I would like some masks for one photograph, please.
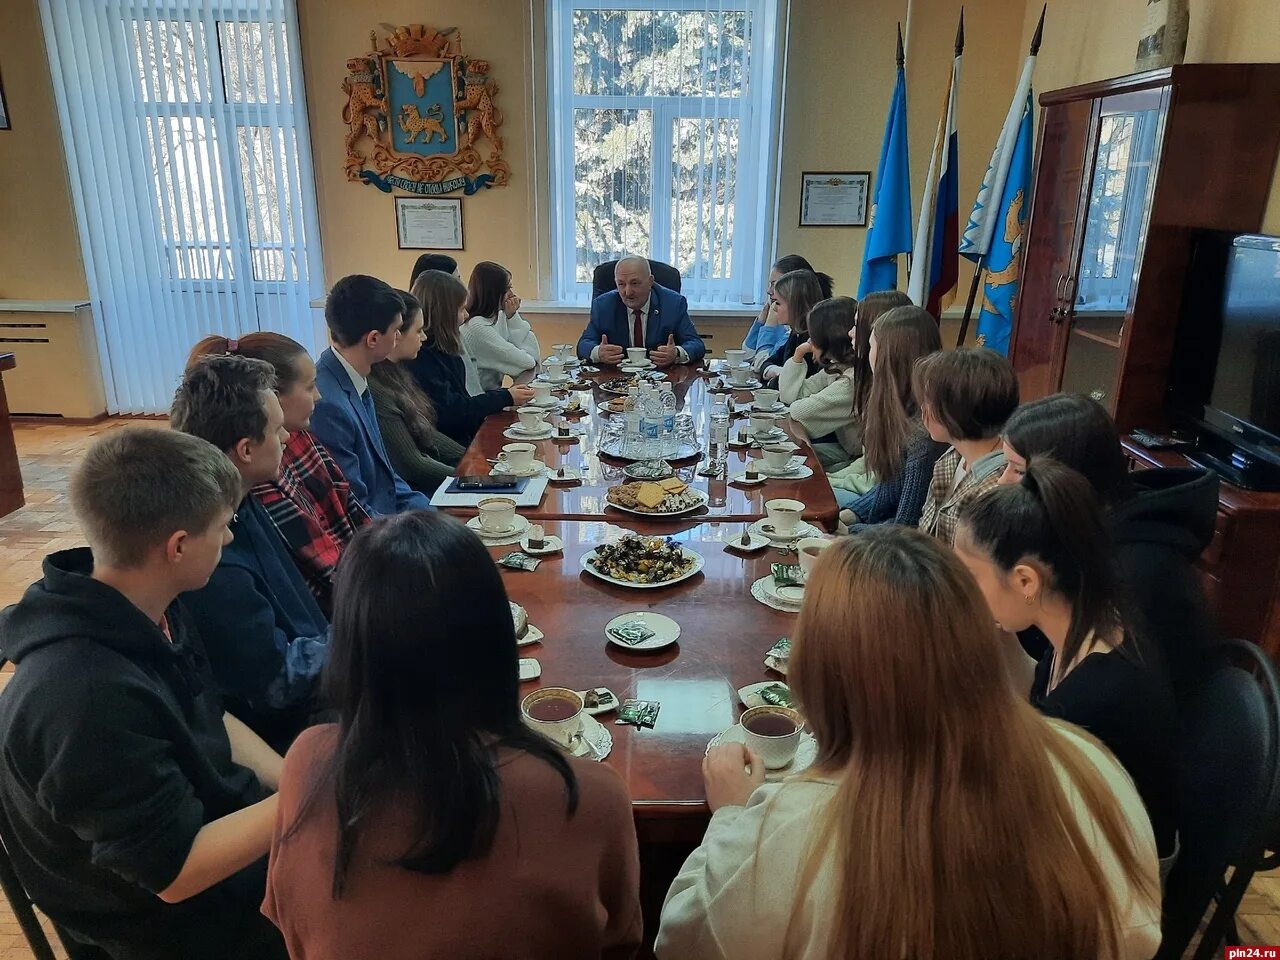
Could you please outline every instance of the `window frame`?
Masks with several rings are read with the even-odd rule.
[[[728,278],[687,281],[685,292],[693,306],[738,306],[758,303],[771,256],[766,246],[776,220],[775,176],[781,128],[779,0],[570,0],[551,0],[547,5],[547,41],[549,81],[551,278],[554,301],[581,305],[590,301],[591,282],[576,280],[574,116],[577,109],[609,109],[651,112],[649,251],[635,251],[672,264],[684,275],[688,265],[676,263],[672,213],[675,178],[674,147],[677,121],[737,120],[739,149],[735,157],[732,247]],[[580,95],[573,92],[573,14],[580,10],[612,10],[747,13],[751,19],[747,96]]]

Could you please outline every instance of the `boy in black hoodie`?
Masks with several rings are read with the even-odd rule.
[[[116,960],[285,957],[279,933],[257,912],[265,886],[265,861],[276,812],[275,796],[282,760],[243,724],[224,713],[201,644],[176,596],[207,581],[230,537],[227,525],[243,490],[240,476],[219,450],[197,438],[148,428],[122,428],[96,441],[71,480],[71,501],[91,546],[48,555],[42,578],[0,616],[0,653],[17,667],[0,698],[0,832],[24,886],[38,906],[75,939],[100,946]]]

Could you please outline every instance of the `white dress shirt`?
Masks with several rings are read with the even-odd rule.
[[[368,379],[357,371],[339,350],[336,347],[332,350],[335,356],[346,371],[359,396],[363,396],[368,387]]]

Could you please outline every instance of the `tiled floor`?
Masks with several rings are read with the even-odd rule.
[[[25,587],[40,576],[40,563],[45,553],[82,543],[67,501],[67,480],[70,469],[94,437],[130,421],[110,420],[96,426],[78,427],[49,424],[16,426],[15,432],[26,489],[27,507],[0,519],[0,607],[17,601]],[[1280,869],[1255,878],[1237,914],[1243,943],[1280,945]],[[31,956],[7,904],[0,903],[0,960],[27,960]],[[156,428],[165,428],[161,420],[132,421]]]

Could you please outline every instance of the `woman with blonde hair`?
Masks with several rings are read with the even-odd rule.
[[[812,572],[794,637],[788,680],[820,748],[814,766],[779,783],[764,784],[761,762],[738,743],[714,748],[703,765],[712,817],[702,844],[687,860],[666,898],[654,952],[659,958],[752,960],[901,957],[923,960],[984,960],[989,957],[1130,960],[1151,957],[1160,942],[1160,908],[1155,845],[1143,805],[1120,765],[1095,739],[1074,726],[1042,716],[1012,689],[982,593],[950,549],[916,530],[891,526],[840,540],[825,551]]]
[[[457,278],[437,270],[426,270],[412,283],[412,294],[422,306],[424,342],[416,357],[405,361],[414,378],[433,403],[436,413],[438,429],[464,446],[469,444],[484,419],[508,406],[527,404],[533,397],[532,389],[524,386],[486,390],[467,382],[476,372],[468,367],[468,357],[459,328],[469,318],[466,309],[467,289]]]

